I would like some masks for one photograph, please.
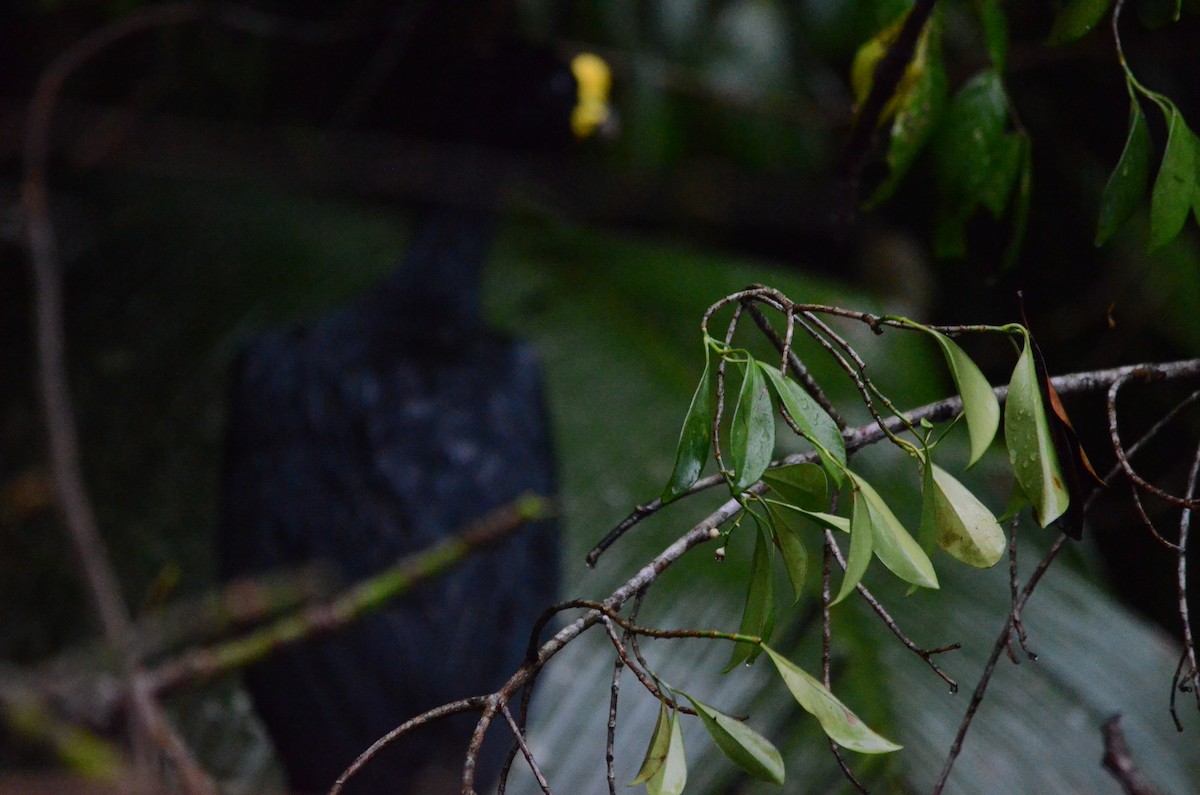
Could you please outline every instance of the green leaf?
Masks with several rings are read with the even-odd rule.
[[[926,465],[922,467],[922,493],[924,497],[922,504],[922,510],[918,532],[918,540],[923,550],[928,554],[932,554],[937,544],[938,534],[935,502],[930,497],[934,491],[933,469],[927,465],[930,460],[929,448],[925,448],[923,458]]]
[[[994,439],[1000,420],[1000,406],[992,387],[973,360],[950,338],[932,329],[921,326],[923,330],[934,336],[941,348],[962,401],[970,439],[970,460],[968,466],[972,465],[980,459]]]
[[[888,175],[873,193],[867,203],[868,208],[880,204],[891,196],[925,145],[943,114],[949,97],[948,82],[943,62],[941,46],[941,24],[936,14],[922,31],[912,58],[893,100],[896,106],[890,129],[887,155]]]
[[[1112,0],[1070,0],[1066,6],[1060,10],[1054,21],[1048,40],[1048,44],[1059,45],[1071,42],[1083,37],[1104,17],[1112,3]]]
[[[1134,211],[1145,195],[1149,181],[1152,147],[1148,125],[1140,105],[1135,96],[1131,95],[1128,136],[1121,156],[1105,187],[1101,201],[1095,245],[1099,246],[1107,242]]]
[[[837,604],[854,591],[868,568],[873,551],[874,541],[870,511],[856,479],[852,477],[853,488],[851,494],[852,502],[850,524],[850,547],[846,569],[840,589],[832,604]]]
[[[996,142],[992,154],[992,167],[988,179],[980,185],[979,200],[991,213],[994,218],[999,219],[1003,216],[1009,204],[1013,189],[1021,170],[1023,151],[1023,136],[1013,134],[1004,136]]]
[[[1000,0],[977,0],[976,9],[983,29],[985,41],[992,66],[998,73],[1002,73],[1006,70],[1008,43],[1008,30],[1007,21]]]
[[[1031,204],[1033,171],[1032,166],[1032,146],[1029,136],[1022,132],[1015,136],[1020,142],[1020,157],[1013,215],[1012,235],[1001,261],[1001,271],[1007,271],[1017,262],[1024,244]]]
[[[770,742],[741,722],[724,714],[684,693],[699,715],[706,729],[716,744],[731,760],[754,778],[780,785],[784,782],[785,770],[782,758],[778,751]]]
[[[671,734],[671,722],[666,703],[660,701],[660,711],[648,746],[641,766],[636,777],[627,786],[633,786],[648,781],[659,771],[667,757]]]
[[[654,775],[647,781],[647,795],[681,795],[685,788],[687,777],[687,764],[678,711],[674,711],[670,719],[669,742],[664,761],[658,768]]]
[[[788,689],[802,708],[815,717],[828,737],[842,747],[862,753],[886,753],[900,750],[902,746],[893,743],[874,732],[820,682],[772,648],[764,646]]]
[[[775,616],[775,601],[773,589],[772,545],[766,529],[760,525],[757,532],[746,599],[739,634],[758,636],[765,641],[773,632]],[[761,653],[761,646],[745,642],[737,642],[734,646],[730,661],[724,671],[728,672],[743,662],[752,663]]]
[[[693,397],[683,424],[678,442],[674,470],[661,498],[663,503],[667,503],[684,493],[698,480],[700,473],[708,459],[712,428],[713,397],[715,374],[710,359],[710,348],[705,344],[705,367]]]
[[[775,442],[775,420],[769,393],[764,379],[753,358],[749,358],[746,365],[742,384],[731,422],[730,443],[730,457],[735,473],[735,488],[740,492],[760,480],[770,462]]]
[[[771,519],[775,542],[780,551],[794,594],[794,602],[799,600],[807,574],[808,553],[799,529],[787,520],[793,513],[784,511],[770,503],[764,503]]]
[[[937,577],[930,559],[906,530],[878,493],[859,475],[850,472],[850,477],[861,491],[871,519],[874,553],[894,574],[904,581],[917,586],[935,589],[939,587]]]
[[[1005,142],[1007,119],[1007,100],[999,73],[989,69],[977,74],[961,89],[951,102],[940,130],[935,163],[938,182],[949,208],[956,211],[961,203],[977,204],[986,191],[993,192],[998,161],[1003,164],[1011,155]]]
[[[925,493],[925,500],[932,503],[934,507],[938,544],[953,557],[966,564],[980,568],[990,568],[1003,557],[1006,546],[1004,533],[993,514],[965,486],[944,470],[930,462],[925,467],[932,472],[933,490]]]
[[[782,510],[796,512],[813,521],[821,527],[850,534],[851,526],[850,520],[844,517],[817,511],[810,511],[791,505],[780,505],[775,506]]]
[[[1035,518],[1043,528],[1067,511],[1069,495],[1064,485],[1040,391],[1030,340],[1026,335],[1024,347],[1012,374],[1004,414],[1005,435],[1011,464],[1017,481],[1034,508]]]
[[[827,476],[821,467],[812,463],[802,463],[767,470],[762,477],[779,499],[799,508],[816,512],[827,505],[828,493]]]
[[[1168,120],[1168,139],[1162,162],[1152,190],[1150,226],[1150,251],[1154,250],[1174,239],[1182,228],[1193,203],[1197,188],[1197,157],[1200,150],[1200,142],[1188,127],[1177,108],[1171,105]]]
[[[826,472],[837,484],[841,485],[846,459],[845,446],[839,429],[827,412],[797,383],[787,378],[776,367],[758,362],[759,366],[767,376],[781,403],[808,441],[814,446],[823,463]]]

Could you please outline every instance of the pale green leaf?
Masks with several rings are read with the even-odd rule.
[[[816,718],[827,736],[842,747],[862,753],[886,753],[898,750],[902,747],[884,738],[873,731],[820,682],[772,648],[764,646],[765,650],[775,664],[783,681],[801,707]]]
[[[647,795],[681,795],[685,788],[687,777],[687,764],[678,710],[671,713],[669,733],[669,743],[664,760],[652,777],[647,782]]]
[[[894,574],[904,581],[917,586],[935,589],[939,587],[937,577],[930,559],[903,526],[879,494],[859,475],[850,472],[850,476],[861,492],[870,514],[872,529],[874,553]]]
[[[716,744],[726,756],[754,778],[780,785],[784,782],[785,770],[782,758],[777,749],[766,739],[740,721],[720,712],[685,693],[699,715],[706,729]]]
[[[1146,118],[1136,97],[1131,95],[1128,136],[1120,158],[1105,187],[1101,200],[1095,246],[1103,245],[1132,214],[1145,196],[1149,182],[1152,152],[1152,143]]]
[[[769,392],[761,371],[755,365],[754,359],[750,358],[746,365],[742,384],[732,417],[730,435],[730,458],[735,474],[735,489],[742,491],[758,481],[770,463],[775,441],[775,421]]]
[[[870,512],[856,480],[852,478],[852,502],[850,524],[850,547],[846,569],[839,592],[831,604],[837,604],[854,591],[869,566],[874,546],[874,537]]]
[[[927,327],[920,327],[936,338],[941,348],[962,401],[970,439],[970,458],[968,466],[972,465],[980,459],[992,442],[998,428],[1001,414],[999,404],[992,387],[973,360],[952,340],[947,336]]]
[[[699,383],[695,391],[683,424],[678,442],[674,470],[661,498],[663,503],[669,502],[685,492],[698,480],[700,473],[708,459],[712,428],[713,398],[715,375],[709,356],[709,347],[705,344],[705,366]]]
[[[1035,518],[1042,527],[1047,526],[1065,512],[1069,502],[1069,495],[1064,485],[1041,395],[1030,340],[1026,337],[1024,347],[1012,374],[1004,414],[1005,437],[1011,463],[1017,482],[1034,507]]]
[[[993,514],[960,482],[944,470],[931,462],[926,465],[933,477],[933,492],[925,494],[925,499],[934,505],[938,544],[953,557],[966,564],[981,568],[988,568],[996,564],[1004,554],[1006,546],[1004,533]]]
[[[780,510],[798,513],[822,527],[850,534],[851,526],[850,520],[844,517],[824,512],[804,510],[793,505],[776,505]]]
[[[826,472],[838,485],[842,482],[846,456],[844,442],[837,425],[829,415],[799,384],[787,378],[775,367],[759,362],[759,366],[767,376],[781,403],[808,441],[814,446],[822,460]]]
[[[660,701],[660,708],[657,720],[641,766],[636,777],[627,786],[633,786],[648,781],[659,771],[667,757],[668,749],[671,737],[671,722],[666,703]]]
[[[771,491],[781,500],[802,509],[816,511],[827,506],[828,492],[827,477],[824,470],[818,465],[810,463],[802,463],[767,470],[761,478],[771,487]]]
[[[918,540],[923,550],[928,554],[932,554],[937,545],[938,532],[937,525],[937,517],[934,500],[930,498],[934,491],[933,470],[926,464],[922,469],[922,510],[918,532]],[[930,461],[928,448],[924,452],[923,460],[927,463]]]
[[[1168,139],[1162,162],[1152,190],[1150,226],[1150,250],[1156,249],[1174,239],[1182,228],[1192,206],[1194,196],[1197,191],[1197,154],[1200,149],[1200,142],[1188,127],[1178,109],[1171,105],[1168,120]]]

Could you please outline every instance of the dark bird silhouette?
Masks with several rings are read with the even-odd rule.
[[[234,578],[314,561],[329,561],[349,582],[369,576],[528,491],[548,495],[556,491],[552,448],[536,357],[531,347],[486,330],[479,315],[480,272],[490,247],[494,212],[477,197],[473,207],[430,205],[421,209],[410,249],[396,273],[356,302],[312,323],[267,332],[250,341],[236,365],[229,408],[219,560],[222,577]],[[439,704],[494,690],[520,665],[534,618],[557,597],[559,550],[555,524],[544,520],[523,529],[518,537],[475,555],[445,576],[346,630],[281,652],[246,672],[247,686],[281,757],[291,786],[298,792],[324,791],[369,744],[403,721]],[[571,121],[582,96],[576,77],[562,61],[542,51],[513,47],[412,83],[428,94],[423,134],[477,145],[543,151],[563,147],[572,140]],[[355,793],[456,793],[474,714],[433,724],[390,748],[364,768],[345,791]],[[484,747],[476,781],[493,779],[511,738],[494,732]]]

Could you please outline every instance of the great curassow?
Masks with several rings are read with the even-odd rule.
[[[494,210],[477,197],[471,207],[431,204],[420,209],[410,249],[397,271],[355,303],[311,323],[264,333],[249,342],[236,366],[230,399],[218,559],[224,579],[317,561],[331,562],[348,583],[362,579],[468,525],[471,521],[529,491],[549,496],[555,489],[553,454],[534,350],[485,329],[480,317],[480,275],[492,238]],[[556,526],[545,520],[523,529],[516,538],[478,553],[450,572],[346,630],[275,654],[245,673],[246,682],[295,792],[324,792],[359,753],[399,723],[439,704],[494,690],[520,665],[534,619],[557,595],[559,558]],[[573,69],[545,51],[511,47],[422,84],[436,106],[425,134],[478,147],[546,151],[564,147],[602,121],[606,74],[597,60],[576,61]],[[351,780],[346,792],[363,794],[457,792],[474,714],[434,723],[387,749]],[[485,744],[475,779],[482,785],[493,779],[512,739],[495,731]]]

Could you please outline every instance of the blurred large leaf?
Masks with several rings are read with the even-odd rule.
[[[1070,0],[1056,15],[1047,43],[1055,45],[1071,42],[1084,36],[1103,18],[1112,4],[1112,0]]]

